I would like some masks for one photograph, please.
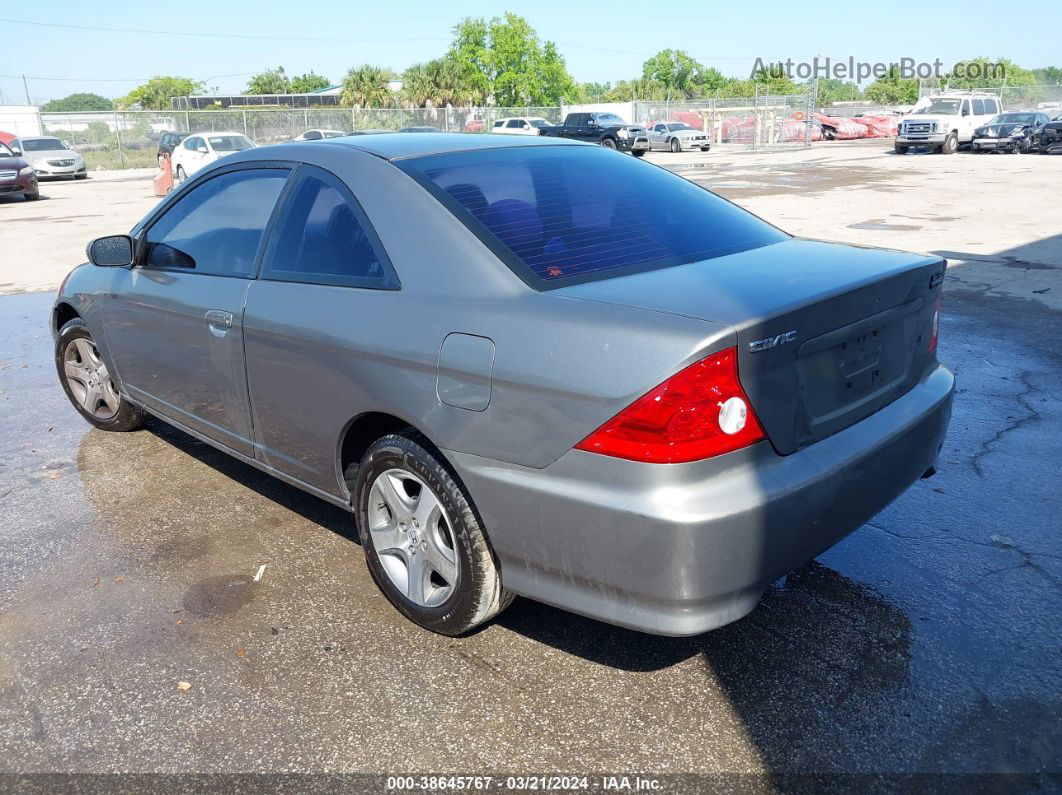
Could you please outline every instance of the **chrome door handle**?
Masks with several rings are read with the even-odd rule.
[[[212,332],[219,335],[225,334],[233,325],[233,314],[229,312],[220,310],[208,310],[205,314],[205,318]]]

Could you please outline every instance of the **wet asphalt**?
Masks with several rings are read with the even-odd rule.
[[[767,784],[794,772],[1062,773],[1062,466],[1062,316],[1041,303],[968,290],[950,276],[940,355],[959,378],[953,418],[936,477],[922,481],[840,545],[773,586],[750,617],[695,639],[666,639],[625,631],[521,599],[488,627],[464,639],[442,638],[417,629],[390,608],[369,578],[347,514],[268,477],[157,421],[131,435],[92,431],[68,404],[56,380],[47,325],[50,292],[0,297],[0,772],[243,771],[481,772],[736,772],[764,774]],[[1060,779],[1033,777],[1020,787],[1051,789]]]

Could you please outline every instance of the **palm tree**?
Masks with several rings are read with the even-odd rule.
[[[340,99],[343,105],[363,108],[384,107],[392,105],[394,97],[388,86],[388,81],[393,78],[390,70],[376,66],[366,64],[359,67],[349,69],[343,81]]]
[[[426,64],[414,64],[405,70],[402,76],[403,85],[401,91],[401,97],[407,107],[412,109],[435,106],[436,94],[431,76],[428,71]]]
[[[433,87],[433,95],[432,104],[439,107],[448,105],[453,106],[471,105],[477,97],[475,92],[468,83],[460,66],[455,60],[448,58],[441,58],[429,62],[424,69]]]

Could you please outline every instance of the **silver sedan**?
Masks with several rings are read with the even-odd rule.
[[[660,122],[649,128],[650,148],[678,152],[685,150],[697,148],[704,152],[709,151],[711,144],[708,134],[681,122]]]
[[[163,201],[127,234],[97,239],[58,293],[52,317],[58,379],[78,413],[98,429],[130,432],[152,414],[235,457],[352,513],[372,577],[396,610],[429,630],[456,636],[493,617],[517,594],[638,630],[675,635],[699,633],[736,620],[755,608],[766,587],[859,527],[933,467],[948,424],[954,379],[937,361],[938,308],[945,261],[933,256],[796,239],[674,173],[597,146],[553,137],[378,134],[248,149],[208,165]]]
[[[87,176],[87,168],[82,156],[59,139],[51,136],[15,138],[9,146],[31,164],[38,178],[59,177],[71,177],[84,180]]]

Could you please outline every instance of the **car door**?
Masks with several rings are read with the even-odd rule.
[[[230,166],[196,181],[153,217],[137,235],[138,264],[130,269],[116,270],[110,301],[103,315],[106,342],[120,378],[122,390],[135,401],[242,454],[253,455],[252,427],[244,367],[242,321],[246,290],[254,276],[264,233],[290,172],[289,166],[253,163]]]
[[[660,146],[664,145],[667,133],[667,128],[663,123],[658,123],[649,131],[650,146]]]
[[[313,488],[336,496],[341,491],[336,468],[337,445],[348,420],[366,407],[365,389],[370,380],[388,372],[388,326],[399,312],[398,281],[374,230],[346,183],[333,174],[315,166],[303,165],[286,195],[264,255],[260,277],[249,286],[244,324],[247,375],[255,432],[255,455],[259,460]]]

